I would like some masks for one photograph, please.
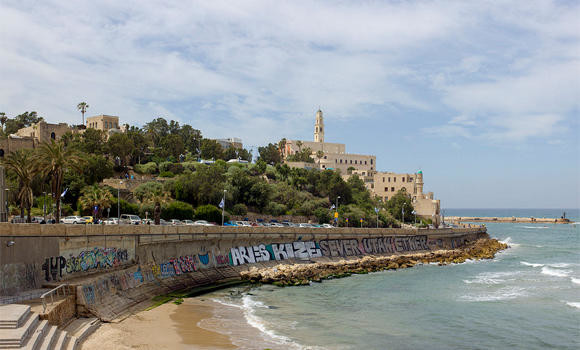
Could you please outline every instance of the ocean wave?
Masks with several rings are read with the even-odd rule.
[[[580,284],[580,278],[577,278],[571,277],[571,282],[575,284]]]
[[[487,272],[479,274],[473,279],[469,280],[463,280],[464,283],[469,284],[476,284],[495,285],[503,283],[507,281],[515,280],[512,278],[505,278],[517,275],[521,273],[521,271],[509,271],[505,272]]]
[[[545,264],[535,263],[531,263],[523,261],[520,261],[520,264],[527,266],[536,267],[543,267],[544,265]]]
[[[514,243],[512,242],[512,238],[510,237],[508,237],[503,240],[499,240],[499,242],[506,244],[510,247],[519,247],[520,245],[521,244]]]
[[[522,296],[526,296],[527,294],[524,288],[518,287],[506,287],[498,290],[494,292],[486,293],[475,295],[465,295],[460,297],[461,300],[473,302],[498,301],[515,299]]]
[[[558,270],[545,266],[543,267],[542,268],[541,273],[547,275],[557,277],[566,277],[573,271],[567,270]]]
[[[556,268],[564,268],[569,267],[574,265],[576,264],[566,263],[555,263],[553,264],[548,264],[548,266]]]
[[[567,305],[572,307],[580,309],[580,302],[565,302]]]
[[[523,226],[523,228],[530,229],[547,229],[550,227],[546,226]]]

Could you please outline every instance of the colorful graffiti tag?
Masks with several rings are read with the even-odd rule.
[[[282,260],[294,258],[301,258],[299,259],[322,257],[322,254],[319,246],[313,241],[297,241],[299,242],[287,243],[275,243],[266,245],[262,244],[244,247],[244,246],[231,248],[230,253],[230,265],[235,266],[249,263],[253,263],[272,260]]]
[[[107,269],[119,266],[125,263],[129,260],[129,255],[126,249],[114,248],[104,248],[96,247],[91,250],[82,251],[76,255],[70,254],[68,258],[61,256],[46,258],[42,268],[45,273],[45,281],[60,280],[64,274],[71,274],[77,272],[85,272],[90,270],[103,269]]]

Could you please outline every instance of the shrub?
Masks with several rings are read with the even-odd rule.
[[[246,205],[241,203],[238,203],[237,205],[236,203],[230,211],[232,215],[236,215],[243,216],[247,214],[248,210]]]
[[[169,171],[164,171],[160,173],[159,176],[160,177],[172,178],[176,175],[173,172]]]
[[[273,202],[269,202],[265,209],[266,213],[274,216],[278,216],[286,214],[287,208],[285,205],[279,203]]]
[[[178,201],[173,201],[166,206],[162,210],[161,217],[166,220],[175,219],[183,220],[188,219],[193,219],[194,215],[194,211],[193,207],[189,204],[184,202]]]
[[[214,205],[209,204],[207,205],[203,205],[198,207],[195,211],[195,218],[199,220],[205,220],[209,222],[221,223],[222,217],[222,211]],[[230,217],[225,217],[224,221],[228,221]]]
[[[170,171],[170,167],[172,164],[172,163],[168,161],[164,161],[160,163],[159,164],[159,172],[161,172]]]
[[[156,163],[154,162],[149,162],[145,164],[135,164],[134,168],[135,172],[139,173],[140,174],[154,174],[158,173],[158,167]]]
[[[130,203],[123,199],[121,199],[120,202],[121,214],[129,214],[138,215],[139,213],[139,206],[136,204]],[[117,198],[114,198],[113,202],[111,205],[110,216],[113,217],[117,217],[118,213],[117,206],[117,202],[118,204]],[[105,211],[106,213],[106,208]]]
[[[136,197],[139,201],[143,201],[148,194],[151,193],[155,193],[162,192],[163,190],[163,186],[160,182],[151,181],[142,184],[135,188],[134,193],[135,199]]]
[[[332,219],[333,218],[332,214],[335,212],[329,210],[325,208],[318,208],[314,210],[314,214],[317,218],[319,223],[321,224],[325,223],[329,223]]]

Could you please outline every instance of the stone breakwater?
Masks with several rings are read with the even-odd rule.
[[[462,263],[469,259],[477,260],[484,259],[492,259],[497,252],[508,248],[507,244],[499,242],[495,239],[484,238],[468,244],[458,249],[442,250],[401,255],[379,256],[367,256],[356,258],[343,259],[336,261],[316,262],[308,264],[280,264],[273,267],[263,268],[252,267],[247,271],[241,271],[241,278],[254,283],[260,283],[273,284],[279,286],[292,286],[307,285],[311,282],[320,282],[324,279],[347,277],[353,274],[364,274],[377,271],[398,269],[411,267],[418,264],[436,263],[443,265],[454,263]]]

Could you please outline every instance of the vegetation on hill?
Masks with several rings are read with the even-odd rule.
[[[244,215],[250,212],[274,215],[292,215],[315,216],[321,224],[332,222],[338,205],[338,221],[341,226],[383,227],[397,225],[402,218],[401,209],[406,212],[405,221],[413,221],[410,195],[401,192],[386,204],[372,197],[361,179],[354,174],[346,182],[338,171],[291,168],[282,163],[282,143],[260,147],[257,163],[227,163],[228,159],[241,159],[251,162],[253,156],[248,150],[232,148],[223,149],[216,141],[203,138],[200,131],[190,126],[158,117],[141,128],[126,126],[126,133],[113,133],[108,137],[104,132],[90,128],[81,133],[68,132],[60,141],[44,144],[35,150],[14,152],[4,158],[10,191],[9,200],[18,206],[21,215],[42,215],[42,208],[46,204],[48,214],[53,210],[58,217],[62,194],[62,215],[71,215],[75,208],[79,214],[99,217],[117,217],[119,203],[121,213],[134,214],[154,219],[157,223],[162,219],[203,219],[216,222],[221,221],[221,210],[217,208],[223,197],[227,215]],[[128,182],[139,180],[141,184],[137,186],[128,197],[130,201],[119,199],[117,190],[99,184],[106,178],[117,177]],[[313,162],[310,149],[305,148],[296,153],[291,160]],[[18,123],[30,123],[29,113],[20,117]],[[216,160],[207,164],[199,162],[199,158]],[[25,171],[27,164],[35,165]]]

